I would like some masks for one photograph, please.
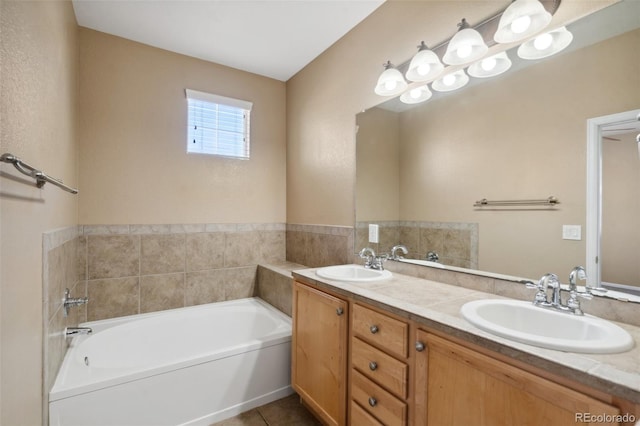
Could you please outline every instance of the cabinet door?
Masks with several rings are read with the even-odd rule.
[[[495,426],[504,425],[580,425],[580,413],[619,415],[620,409],[470,349],[434,335],[418,330],[416,339],[424,345],[416,347],[417,352],[415,368],[415,413],[416,425],[479,425]]]
[[[292,376],[292,386],[308,406],[329,425],[344,425],[346,421],[346,399],[347,337],[348,315],[347,302],[294,281],[293,292]]]

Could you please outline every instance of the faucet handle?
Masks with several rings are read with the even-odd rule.
[[[526,288],[531,289],[535,289],[536,292],[533,303],[537,305],[548,303],[545,285],[543,278],[538,283],[528,280],[520,280],[521,283],[525,284]]]
[[[533,289],[539,289],[542,287],[538,284],[537,284],[530,280],[520,280],[519,282],[523,284],[525,284],[526,288]]]

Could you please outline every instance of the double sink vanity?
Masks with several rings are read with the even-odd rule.
[[[571,425],[585,423],[634,425],[640,418],[640,349],[636,343],[640,338],[640,327],[615,323],[589,315],[576,315],[535,306],[531,301],[512,300],[498,295],[387,271],[380,271],[356,265],[339,266],[293,271],[293,302],[292,385],[303,401],[324,423],[331,425],[505,425],[526,424]]]

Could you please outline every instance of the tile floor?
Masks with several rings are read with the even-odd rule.
[[[215,426],[318,426],[322,424],[314,418],[305,407],[301,405],[299,397],[296,393],[290,396],[256,408],[232,418],[216,423]]]

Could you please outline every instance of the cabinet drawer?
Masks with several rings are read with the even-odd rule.
[[[402,426],[406,425],[407,417],[407,404],[380,387],[360,373],[356,370],[352,370],[352,378],[351,393],[352,399],[378,420],[388,426]]]
[[[355,304],[353,307],[353,332],[361,338],[378,346],[393,354],[407,358],[408,342],[408,324],[362,306]]]
[[[378,426],[385,426],[379,422],[365,410],[352,400],[351,402],[351,408],[350,425],[357,426],[363,425]]]
[[[407,398],[407,392],[408,368],[406,364],[390,356],[359,339],[354,337],[352,340],[352,366],[358,370],[366,376],[402,398]]]

